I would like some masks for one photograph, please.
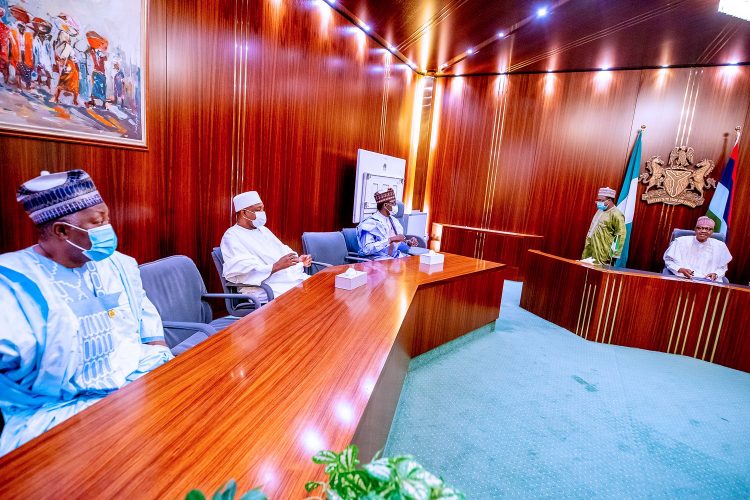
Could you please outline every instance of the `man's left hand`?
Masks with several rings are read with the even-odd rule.
[[[310,267],[312,263],[312,257],[313,256],[305,254],[307,255],[303,255],[299,256],[299,261],[302,262],[303,266],[306,267]]]
[[[709,280],[715,281],[718,279],[718,275],[715,273],[711,273],[707,275],[706,274],[706,278],[711,279]]]

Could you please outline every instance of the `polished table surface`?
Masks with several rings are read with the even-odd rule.
[[[259,485],[273,498],[305,498],[304,482],[322,478],[322,470],[309,459],[322,448],[342,449],[353,440],[367,449],[368,455],[385,442],[409,358],[495,320],[499,313],[503,265],[446,253],[442,268],[420,266],[418,257],[358,264],[354,267],[367,272],[368,285],[349,291],[334,288],[334,278],[344,267],[329,268],[167,364],[132,383],[13,452],[0,458],[0,498],[78,497],[177,498],[196,486],[209,493],[232,477],[243,491]]]
[[[569,330],[588,340],[689,356],[745,371],[750,371],[750,287],[699,281],[647,272],[598,266],[535,251],[529,251],[529,264],[532,271],[527,277],[522,293],[521,306],[533,313]]]

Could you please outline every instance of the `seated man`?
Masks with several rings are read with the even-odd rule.
[[[398,211],[394,189],[390,188],[386,191],[374,193],[377,211],[367,218],[361,221],[357,228],[357,233],[360,249],[358,253],[362,256],[374,256],[380,258],[392,258],[406,256],[410,247],[419,245],[415,237],[407,240],[403,233],[403,228],[398,220],[392,215]]]
[[[145,295],[135,260],[115,251],[117,238],[109,222],[109,211],[90,177],[82,169],[36,177],[18,188],[17,196],[39,231],[38,244],[22,250],[0,255],[0,404],[5,424],[0,440],[0,455],[5,454],[96,402],[109,393],[170,360],[172,355],[164,343],[162,323],[157,311]]]
[[[713,281],[723,281],[726,273],[728,264],[732,258],[725,243],[711,237],[715,224],[713,220],[705,215],[697,219],[695,230],[695,236],[685,236],[677,238],[671,243],[664,255],[665,265],[672,274],[689,279],[696,278],[703,278]]]
[[[310,255],[298,255],[288,246],[284,244],[265,226],[266,216],[263,204],[258,193],[253,190],[235,196],[233,202],[238,222],[226,231],[222,238],[220,246],[224,262],[223,271],[224,277],[230,282],[240,285],[239,289],[240,293],[249,293],[251,286],[258,286],[264,281],[270,286],[275,298],[298,285],[309,277],[304,271],[303,266],[308,267],[313,263]]]

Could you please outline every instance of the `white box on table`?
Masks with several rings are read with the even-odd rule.
[[[420,264],[426,264],[431,266],[444,263],[444,254],[437,253],[431,250],[430,252],[426,253],[420,255]]]
[[[346,290],[351,290],[367,284],[367,273],[362,271],[358,271],[350,267],[346,272],[335,276],[335,288],[338,288]]]

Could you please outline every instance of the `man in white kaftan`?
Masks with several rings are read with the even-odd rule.
[[[89,176],[81,169],[32,179],[19,188],[18,198],[40,230],[39,244],[0,256],[0,404],[5,423],[0,440],[0,455],[5,454],[96,402],[109,393],[170,360],[172,355],[164,343],[162,323],[157,311],[145,295],[135,260],[115,251],[117,239],[109,223],[109,213]]]
[[[263,204],[257,192],[251,191],[234,196],[233,202],[238,222],[226,231],[222,238],[220,246],[224,262],[223,273],[226,280],[237,285],[240,293],[248,293],[263,282],[270,286],[275,298],[300,284],[309,277],[303,269],[311,265],[313,259],[308,255],[299,256],[290,247],[284,244],[265,226],[266,216]]]
[[[725,243],[711,237],[715,224],[711,218],[704,216],[699,218],[696,224],[696,236],[685,236],[677,238],[672,242],[664,255],[665,265],[672,274],[690,279],[695,278],[702,278],[714,281],[722,281],[728,269],[728,265],[732,257]]]

